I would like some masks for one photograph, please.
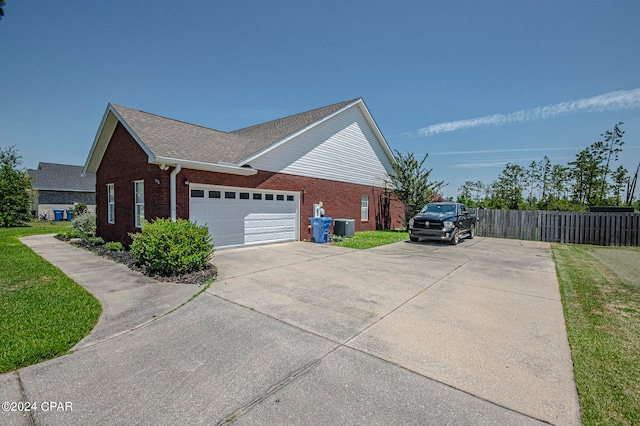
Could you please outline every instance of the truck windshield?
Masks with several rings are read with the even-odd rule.
[[[455,214],[455,205],[451,204],[428,204],[422,209],[421,213],[434,213],[451,214]]]

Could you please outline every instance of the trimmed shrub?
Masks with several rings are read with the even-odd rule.
[[[214,248],[207,226],[199,226],[185,219],[180,219],[173,223],[170,219],[157,219],[152,223],[145,222],[141,233],[130,234],[133,241],[130,247],[131,254],[152,273],[167,276],[188,273],[204,269],[211,258]]]
[[[111,251],[123,251],[124,249],[124,247],[122,243],[118,242],[110,242],[112,241],[104,243],[104,246]]]
[[[72,219],[72,228],[80,234],[86,239],[86,237],[91,237],[95,236],[96,230],[96,215],[92,213],[84,213]]]
[[[104,238],[92,236],[94,237],[87,237],[83,238],[86,242],[92,245],[96,246],[100,246],[105,244]]]

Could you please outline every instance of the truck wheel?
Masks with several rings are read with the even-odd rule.
[[[475,225],[473,224],[470,226],[468,239],[473,239],[475,235]]]
[[[419,240],[419,238],[418,237],[410,236],[410,241],[413,242],[418,242]]]
[[[456,245],[458,244],[460,235],[459,230],[458,228],[455,228],[452,234],[452,235],[451,239],[449,243],[452,245]]]

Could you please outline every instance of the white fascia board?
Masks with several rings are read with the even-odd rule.
[[[366,104],[360,98],[360,106],[365,118],[369,123],[374,133],[383,149],[387,155],[391,163],[396,163],[395,157],[392,152],[387,142],[379,128],[373,117],[366,106]]]
[[[246,157],[238,162],[239,165],[250,164],[250,162],[268,152],[276,148],[290,140],[305,132],[314,127],[328,120],[346,110],[354,105],[355,105],[363,101],[360,98],[355,101],[347,105],[331,114],[328,115],[321,119],[314,122],[294,133],[278,141],[277,141],[261,150]]]
[[[174,166],[181,163],[182,169],[190,169],[223,173],[247,176],[254,175],[259,171],[251,168],[240,167],[237,165],[225,163],[220,163],[216,164],[200,162],[164,157],[155,157],[154,161],[149,161],[150,163],[159,165],[164,164],[171,166]]]
[[[106,148],[105,143],[99,143],[102,135],[105,130],[109,133],[109,140],[116,126],[109,125],[110,129],[105,129],[110,111],[110,103],[106,109],[95,137],[81,174],[84,178],[88,172],[95,172],[100,162]],[[94,160],[94,156],[98,156],[100,157]],[[96,152],[100,147],[100,153]]]
[[[96,172],[116,127],[119,121],[125,128],[149,157],[149,162],[153,162],[155,156],[126,122],[110,103],[109,103],[105,112],[86,161],[81,174],[84,178],[88,172],[94,173]]]

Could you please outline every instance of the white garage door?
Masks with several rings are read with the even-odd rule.
[[[207,225],[216,248],[242,245],[259,244],[297,240],[299,235],[299,194],[295,192],[271,190],[267,191],[242,188],[190,184],[190,220],[200,225]]]

